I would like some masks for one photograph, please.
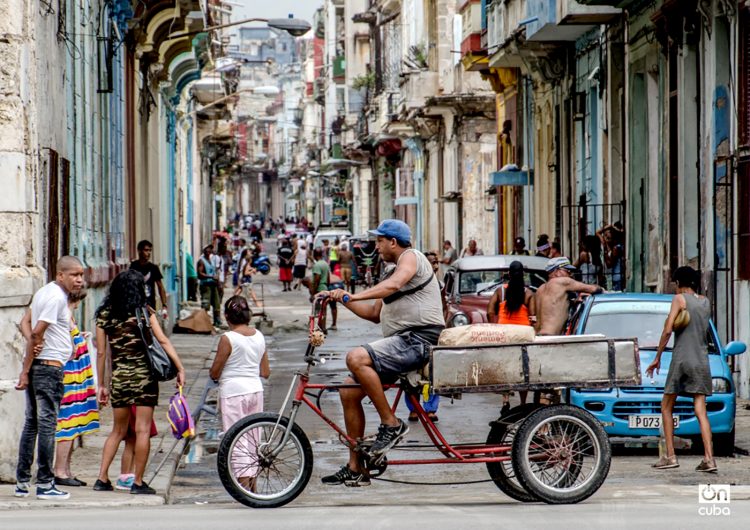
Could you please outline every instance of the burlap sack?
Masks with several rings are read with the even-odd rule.
[[[533,327],[520,325],[483,323],[444,329],[440,336],[438,346],[464,346],[476,344],[504,344],[533,342],[535,337],[535,332]]]

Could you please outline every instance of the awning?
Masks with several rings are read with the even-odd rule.
[[[533,170],[507,170],[503,171],[490,172],[490,183],[494,186],[520,186],[533,185]]]

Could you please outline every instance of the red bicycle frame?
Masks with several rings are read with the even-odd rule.
[[[511,445],[489,445],[483,444],[451,445],[444,437],[438,428],[430,419],[417,399],[412,395],[404,392],[398,384],[384,385],[384,390],[398,389],[396,396],[391,407],[394,414],[402,395],[409,400],[434,447],[443,454],[445,458],[388,460],[388,465],[440,464],[459,463],[481,463],[510,461]],[[293,405],[298,406],[303,403],[308,407],[340,435],[343,443],[352,450],[357,447],[358,441],[352,438],[337,424],[326,415],[306,394],[306,390],[316,390],[323,391],[344,388],[359,388],[359,385],[310,383],[308,373],[298,373],[300,379],[295,392]]]
[[[439,464],[460,463],[481,463],[510,461],[511,445],[466,444],[451,445],[432,421],[414,396],[406,392],[397,384],[383,385],[384,390],[399,389],[391,407],[394,414],[403,393],[408,399],[436,450],[443,454],[443,458],[404,460],[388,460],[389,465]],[[313,354],[315,348],[311,341],[305,356],[308,365],[307,370],[296,374],[299,379],[294,395],[290,419],[292,424],[301,403],[306,405],[339,434],[341,441],[350,449],[356,449],[360,443],[351,437],[337,424],[326,415],[308,396],[306,391],[311,390],[325,391],[346,388],[361,388],[356,384],[327,384],[309,383],[309,373],[316,360]],[[327,298],[317,298],[313,304],[313,309],[309,321],[309,331],[311,335],[320,329],[320,321],[326,310]]]

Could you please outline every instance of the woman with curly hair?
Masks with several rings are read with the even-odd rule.
[[[146,355],[146,351],[139,331],[136,311],[146,308],[145,282],[142,274],[131,269],[118,274],[112,282],[108,295],[97,311],[97,345],[99,357],[98,368],[100,385],[98,393],[99,402],[103,407],[110,400],[113,408],[114,423],[112,431],[105,442],[99,476],[94,486],[96,491],[111,491],[113,487],[108,477],[109,468],[121,441],[127,436],[131,407],[135,405],[135,477],[130,492],[134,494],[155,494],[155,490],[149,487],[143,480],[150,449],[150,435],[154,409],[157,404],[159,390],[158,383],[152,376]],[[153,311],[146,309],[151,327],[153,338],[159,342],[177,367],[177,386],[184,385],[185,371],[179,357],[161,328],[158,319]],[[105,377],[105,369],[111,360],[111,380]]]

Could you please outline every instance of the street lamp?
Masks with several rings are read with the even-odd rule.
[[[252,22],[265,22],[268,27],[285,31],[296,37],[304,35],[312,27],[307,21],[295,18],[290,15],[287,19],[280,18],[278,19],[252,18],[246,19],[221,25],[206,27],[201,30],[171,34],[168,37],[165,41],[192,36],[211,31],[244,24]]]

